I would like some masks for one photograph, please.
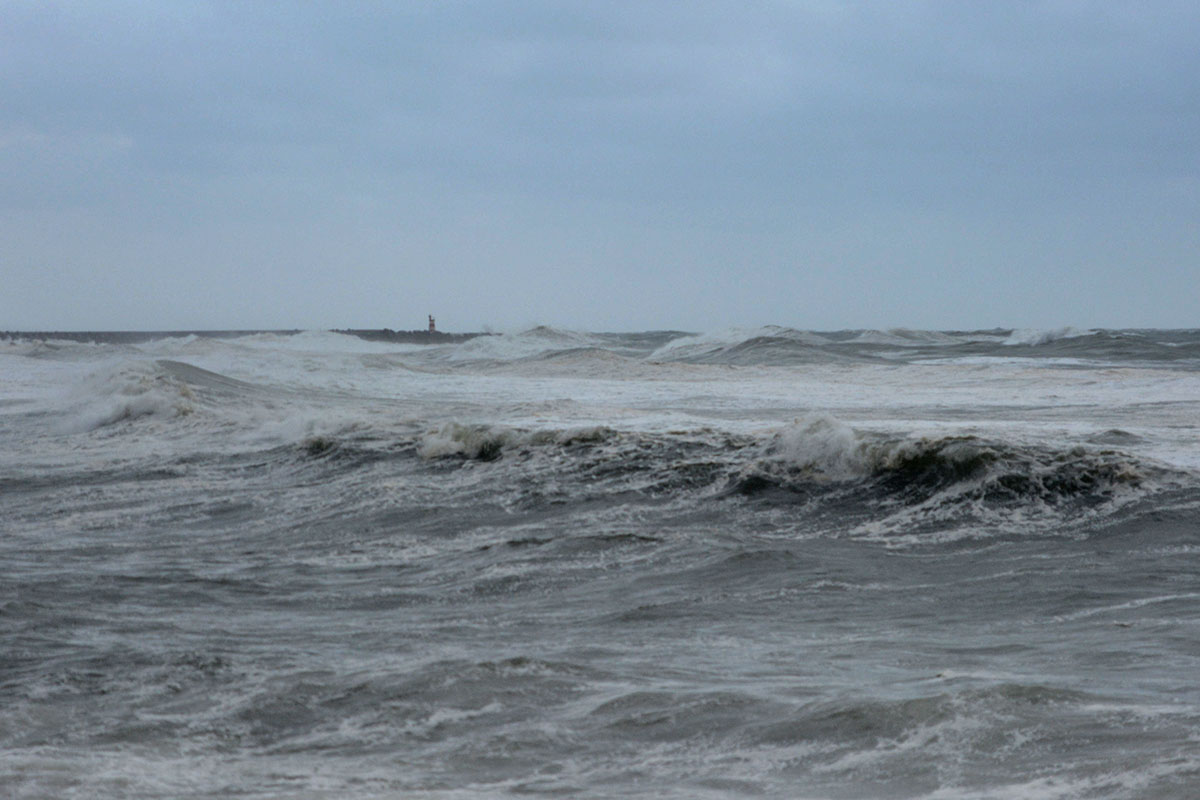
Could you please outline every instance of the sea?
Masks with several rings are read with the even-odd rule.
[[[7,798],[904,798],[955,799],[1178,798],[1200,797],[1200,330],[808,330],[770,326],[702,332],[597,333],[547,327],[469,338],[394,341],[335,332],[123,335],[0,335],[0,796]]]

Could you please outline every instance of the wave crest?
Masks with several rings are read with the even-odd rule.
[[[1058,449],[987,440],[969,435],[894,439],[862,433],[830,417],[820,416],[800,421],[776,435],[765,457],[749,463],[726,486],[725,493],[777,502],[827,505],[877,532],[917,531],[954,526],[965,536],[971,529],[961,523],[972,519],[987,523],[1026,523],[1040,518],[1060,524],[1109,512],[1170,485],[1171,470],[1115,450],[1074,447]]]
[[[429,460],[455,456],[481,461],[494,461],[500,458],[507,448],[543,445],[567,446],[581,444],[593,444],[605,441],[617,435],[614,430],[603,426],[557,430],[531,431],[483,425],[473,425],[451,422],[421,436],[417,452],[423,458]]]
[[[1025,329],[1014,329],[1008,337],[1003,341],[1003,345],[1014,346],[1038,346],[1065,339],[1084,337],[1094,335],[1098,331],[1080,329],[1070,326],[1060,328],[1050,329],[1029,328]]]
[[[148,416],[177,417],[189,415],[195,411],[196,395],[186,382],[176,377],[161,363],[139,361],[121,363],[93,373],[85,378],[68,396],[69,412],[74,419],[66,427],[77,432],[93,430],[120,422]]]
[[[601,340],[592,334],[544,326],[538,326],[521,332],[478,336],[455,346],[448,354],[449,361],[509,361],[532,357],[552,352],[603,346]]]

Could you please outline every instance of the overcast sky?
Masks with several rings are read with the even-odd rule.
[[[1177,327],[1200,327],[1200,5],[1196,0],[940,2],[514,0],[377,3],[0,1],[0,329],[420,328],[429,312],[448,330],[511,329],[539,323],[591,330],[696,329],[774,323],[802,328]]]

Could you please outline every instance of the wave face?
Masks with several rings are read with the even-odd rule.
[[[1197,628],[1200,604],[1200,331],[810,331],[770,326],[712,332],[595,333],[548,328],[419,344],[326,332],[162,335],[11,336],[0,340],[0,729],[0,784],[20,797],[487,797],[533,793],[572,797],[649,797],[1190,798],[1200,780]]]

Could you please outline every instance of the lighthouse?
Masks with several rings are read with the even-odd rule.
[[[429,314],[428,319],[428,332],[432,334],[436,332],[435,320],[433,316]]]

